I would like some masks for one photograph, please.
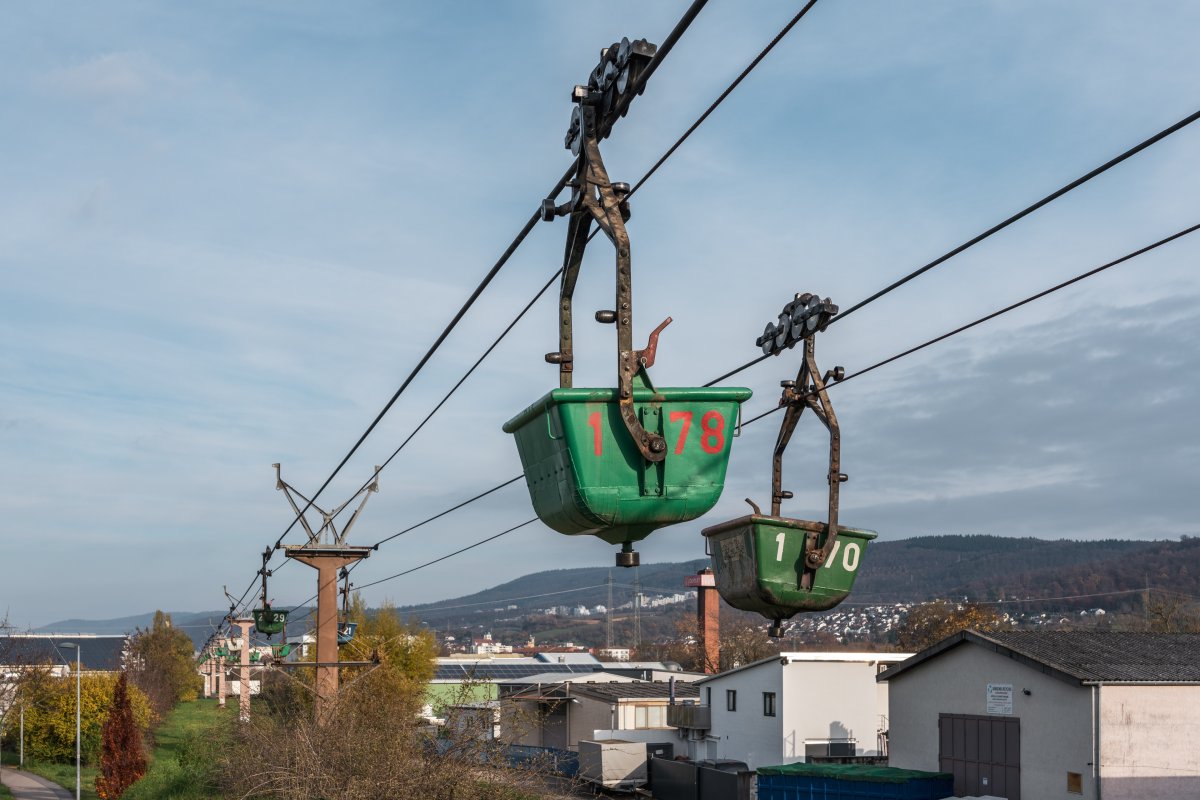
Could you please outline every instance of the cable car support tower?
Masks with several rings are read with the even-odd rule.
[[[283,492],[308,536],[308,541],[301,545],[285,545],[285,556],[316,569],[318,576],[315,677],[316,717],[318,721],[327,720],[336,702],[339,678],[339,623],[338,578],[342,570],[370,555],[374,548],[348,545],[346,540],[371,494],[378,492],[379,467],[375,467],[375,477],[352,497],[330,512],[323,510],[281,478],[280,464],[274,464],[277,482],[276,489]],[[303,513],[297,499],[318,512],[322,519],[321,525],[315,528]],[[358,506],[339,532],[334,519],[357,499]]]

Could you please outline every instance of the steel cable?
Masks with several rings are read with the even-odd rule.
[[[1200,119],[1200,110],[1153,135],[1089,172],[1046,196],[1017,213],[912,272],[838,314],[829,324],[833,324],[956,256],[1027,216],[1144,150]],[[765,360],[769,356],[764,354],[726,373],[705,386],[710,386],[725,380]]]

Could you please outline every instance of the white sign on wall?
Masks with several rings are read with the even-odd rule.
[[[990,715],[1013,715],[1013,686],[1009,684],[998,684],[988,683],[987,687],[986,702],[986,713]]]

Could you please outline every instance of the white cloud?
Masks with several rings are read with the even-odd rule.
[[[45,84],[60,92],[94,99],[107,100],[118,98],[129,98],[144,95],[155,85],[169,79],[168,74],[144,55],[128,52],[115,52],[102,55],[77,65],[53,70],[45,76]]]

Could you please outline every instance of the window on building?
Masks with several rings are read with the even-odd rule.
[[[706,700],[705,704],[711,708],[712,702],[712,691],[711,687],[705,687],[706,696]]]
[[[737,695],[736,690],[726,690],[726,701],[727,711],[734,712],[736,711],[737,699]]]
[[[1081,794],[1083,793],[1082,784],[1082,773],[1067,772],[1067,793]]]
[[[658,705],[636,705],[634,709],[634,729],[645,729],[664,728],[668,727],[666,721],[666,706]]]
[[[771,717],[776,716],[776,693],[772,692],[763,692],[763,715]]]

